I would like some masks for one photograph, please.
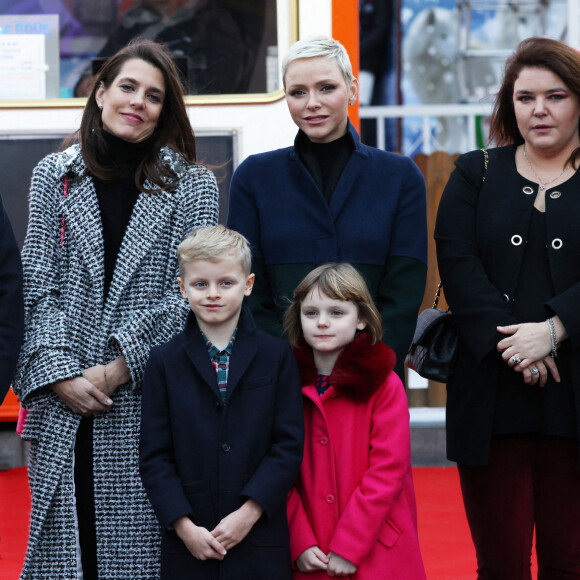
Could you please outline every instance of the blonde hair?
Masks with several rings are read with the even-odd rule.
[[[355,79],[353,74],[352,67],[347,51],[341,43],[331,38],[322,36],[309,36],[296,42],[290,47],[283,60],[282,65],[282,75],[284,87],[285,87],[285,77],[289,64],[297,59],[324,57],[335,61],[343,76],[347,87],[350,87]]]
[[[177,257],[181,276],[183,276],[185,265],[196,260],[203,260],[216,261],[225,252],[234,253],[244,273],[249,275],[251,271],[251,251],[247,239],[241,234],[222,225],[197,228],[180,244],[177,250]]]
[[[359,318],[367,324],[363,332],[369,333],[373,340],[373,344],[378,342],[382,339],[383,329],[381,317],[374,303],[364,279],[354,267],[345,263],[329,263],[312,270],[300,283],[295,289],[292,302],[284,316],[284,330],[291,345],[296,346],[303,337],[300,312],[302,303],[311,291],[316,288],[331,299],[353,302],[357,306]]]

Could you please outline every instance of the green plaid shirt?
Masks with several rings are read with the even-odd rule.
[[[202,332],[202,335],[208,349],[208,352],[213,366],[216,372],[218,387],[222,400],[225,401],[227,393],[227,381],[228,377],[230,356],[231,356],[237,332],[237,327],[225,349],[220,351]]]

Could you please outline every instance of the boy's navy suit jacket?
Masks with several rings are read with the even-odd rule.
[[[285,499],[299,469],[303,452],[304,427],[300,382],[295,359],[288,343],[257,329],[248,308],[243,307],[229,367],[227,403],[223,403],[218,390],[216,374],[194,315],[190,313],[185,329],[166,344],[153,348],[146,369],[143,388],[140,463],[142,478],[163,530],[162,561],[162,578],[174,580],[193,577],[197,579],[290,578],[291,572]],[[214,560],[200,561],[192,557],[170,525],[178,517],[188,514],[196,525],[212,530],[221,519],[241,506],[247,498],[254,498],[264,509],[264,513],[244,541],[230,550],[222,562]]]

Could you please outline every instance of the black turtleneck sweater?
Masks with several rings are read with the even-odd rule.
[[[328,203],[340,177],[355,147],[353,140],[349,133],[333,141],[326,143],[316,143],[311,141],[304,132],[300,130],[295,141],[295,148],[300,158],[314,179]]]
[[[106,298],[113,276],[117,257],[135,204],[140,192],[135,182],[135,174],[138,166],[144,158],[150,154],[152,145],[152,139],[137,143],[130,143],[111,134],[104,132],[105,141],[107,145],[107,150],[99,156],[99,162],[104,165],[116,168],[118,176],[114,181],[106,181],[96,178],[94,180],[101,216],[103,232],[105,275],[105,284],[104,289]]]

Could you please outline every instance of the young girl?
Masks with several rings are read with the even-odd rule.
[[[347,264],[329,264],[318,267],[308,274],[295,290],[293,300],[285,316],[285,329],[298,361],[302,381],[306,434],[304,458],[299,476],[288,497],[288,511],[294,578],[322,579],[331,576],[347,576],[356,580],[375,580],[382,578],[425,580],[425,575],[417,535],[416,507],[410,460],[409,414],[403,385],[393,370],[395,359],[393,351],[379,340],[382,335],[381,319],[363,279],[353,267]]]

